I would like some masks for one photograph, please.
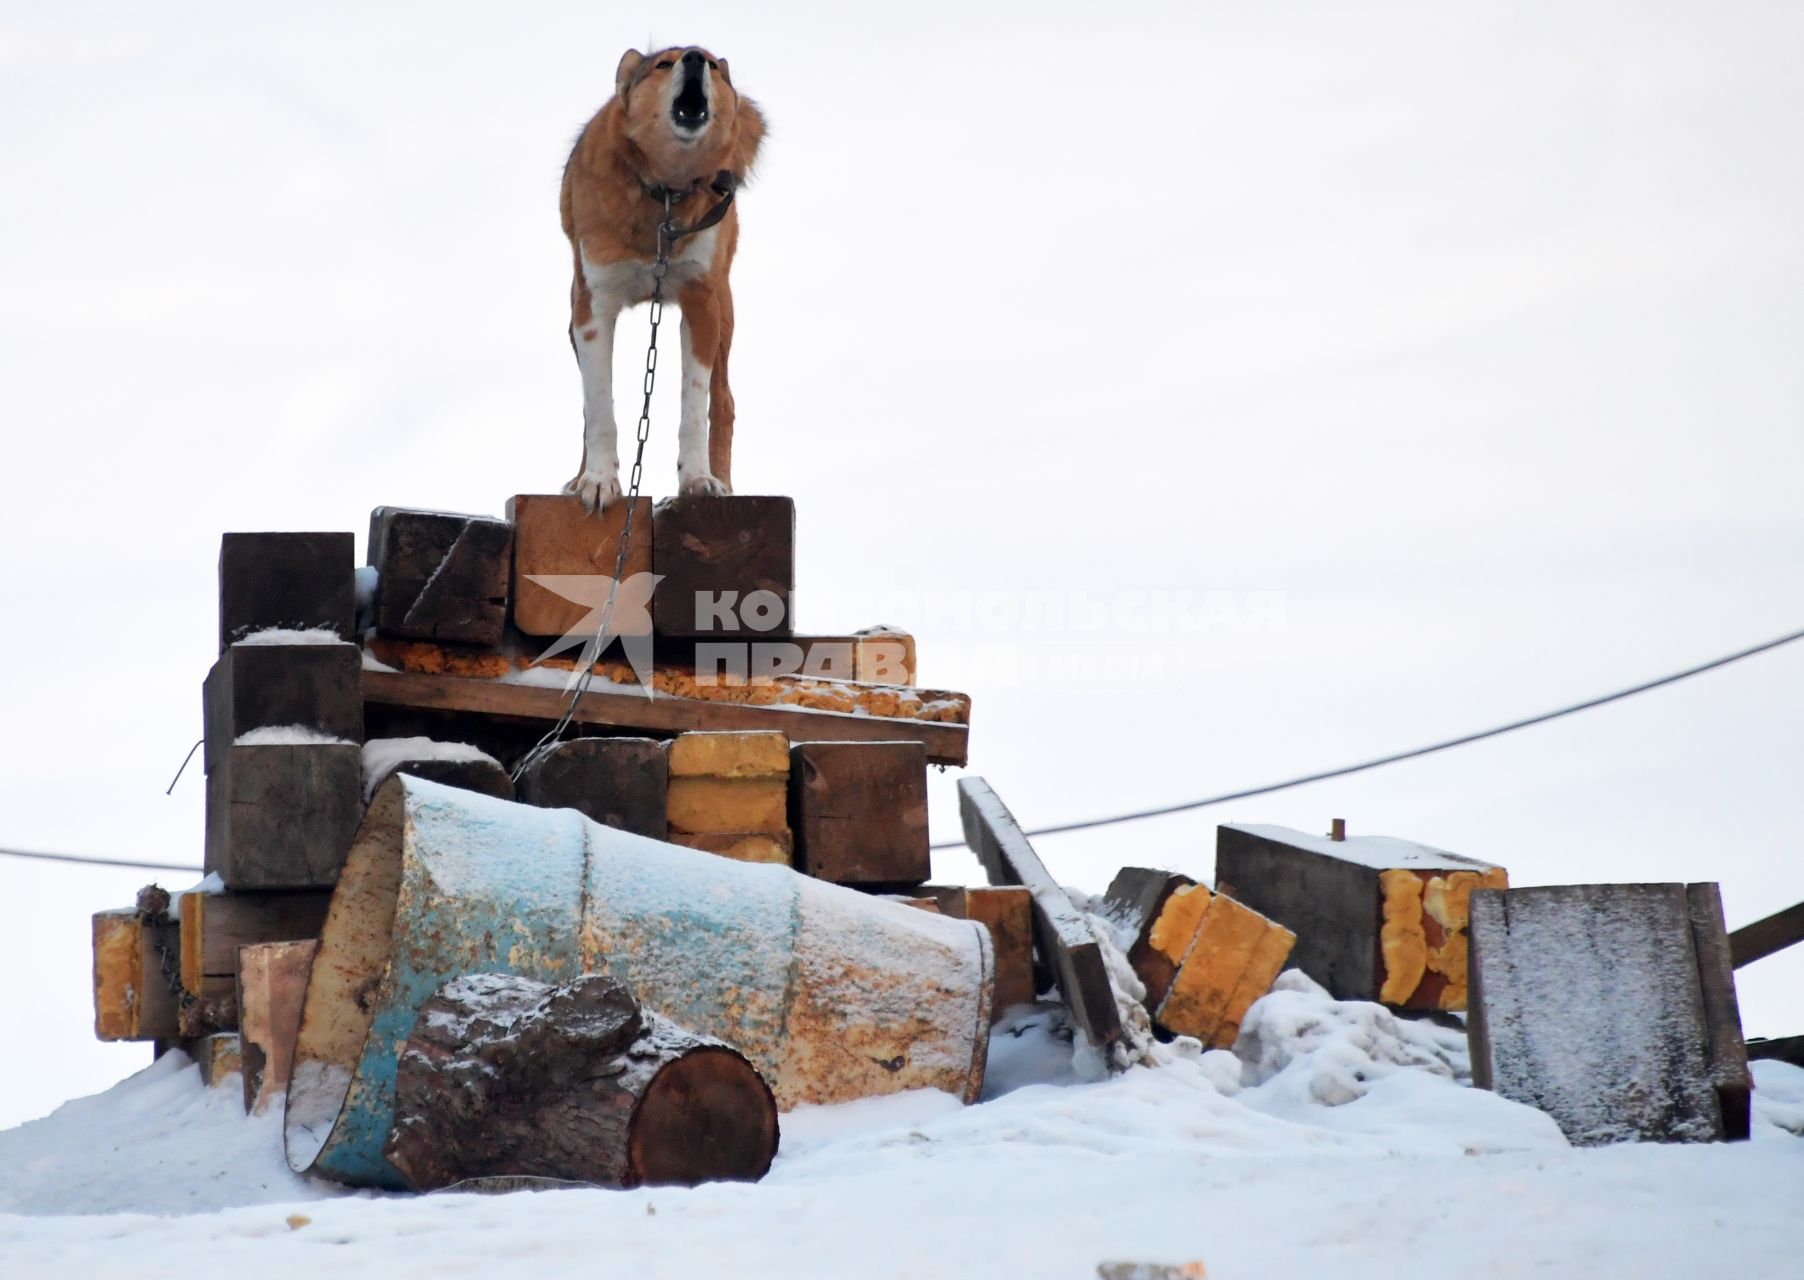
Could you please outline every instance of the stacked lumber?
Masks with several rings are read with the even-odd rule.
[[[186,1049],[210,1084],[238,1083],[247,1112],[287,1104],[291,1163],[364,1185],[434,1188],[472,1179],[558,1177],[616,1186],[762,1176],[775,1149],[779,1108],[922,1086],[979,1096],[990,1022],[1040,1000],[1064,1006],[1073,1038],[1117,1068],[1150,1055],[1155,1034],[1224,1049],[1288,963],[1344,998],[1449,1022],[1469,1010],[1475,1081],[1550,1112],[1576,1142],[1745,1137],[1750,1086],[1732,970],[1804,934],[1797,908],[1728,936],[1713,884],[1510,889],[1503,867],[1401,840],[1228,824],[1218,829],[1213,888],[1178,870],[1124,866],[1098,903],[1062,888],[1006,805],[981,777],[959,781],[960,820],[988,885],[931,885],[926,769],[967,762],[970,698],[918,686],[915,639],[896,627],[808,634],[795,626],[795,503],[786,497],[690,497],[592,512],[565,495],[514,495],[503,518],[394,507],[375,509],[361,571],[348,533],[228,533],[220,545],[218,654],[203,683],[206,881],[173,897],[153,886],[131,908],[98,912],[92,921],[96,1036]],[[311,1115],[307,1068],[378,1072],[371,1087]],[[585,648],[605,613],[617,650]]]

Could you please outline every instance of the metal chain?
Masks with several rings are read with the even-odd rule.
[[[612,578],[595,633],[578,655],[583,671],[558,722],[525,754],[511,773],[516,784],[527,769],[560,743],[573,718],[582,696],[587,693],[594,677],[594,667],[606,640],[620,583],[627,562],[633,528],[636,503],[642,483],[643,457],[649,436],[652,399],[656,378],[659,328],[662,320],[664,282],[669,269],[669,252],[676,239],[677,228],[673,218],[673,194],[666,188],[663,193],[663,215],[654,232],[653,290],[650,301],[650,332],[642,385],[644,395],[636,430],[636,448],[625,500],[627,505]]]
[[[138,917],[143,928],[150,930],[151,943],[158,956],[161,975],[180,1012],[186,1012],[199,1003],[198,998],[184,986],[180,973],[179,955],[163,941],[166,928],[176,922],[168,909],[169,895],[158,887],[152,886],[141,892],[138,905]]]

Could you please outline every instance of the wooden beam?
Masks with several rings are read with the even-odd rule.
[[[183,1028],[191,1032],[202,1026],[215,1031],[238,1030],[242,1014],[237,1001],[239,948],[256,944],[318,938],[331,897],[327,890],[291,892],[225,893],[190,892],[175,901],[181,925],[181,977],[184,988],[199,998],[198,1021]]]
[[[1022,885],[1032,894],[1035,943],[1052,962],[1058,987],[1077,1024],[1092,1045],[1105,1051],[1123,1036],[1119,1013],[1100,947],[1089,925],[1042,863],[1010,811],[981,777],[967,777],[959,781],[960,808],[966,842],[981,862],[993,885]]]
[[[163,952],[171,952],[170,972],[174,972],[178,940],[176,924],[162,919],[149,924],[135,908],[98,912],[92,917],[93,977],[96,1037],[104,1041],[173,1039],[179,1036],[178,1004],[163,970]]]
[[[244,1102],[247,1113],[261,1113],[286,1092],[305,994],[317,942],[308,940],[259,943],[242,947],[238,957],[237,1002],[239,1006]]]
[[[784,704],[759,705],[694,699],[630,689],[593,687],[578,701],[573,723],[671,733],[700,729],[723,730],[770,729],[782,732],[791,740],[921,741],[931,764],[964,765],[968,755],[968,728],[961,724],[824,711]],[[535,723],[553,723],[561,716],[569,699],[561,688],[488,680],[399,672],[364,671],[364,703],[433,711],[468,712]]]
[[[1733,966],[1737,969],[1804,941],[1804,901],[1731,932],[1728,939]]]

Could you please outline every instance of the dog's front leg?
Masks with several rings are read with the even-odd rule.
[[[566,492],[577,494],[591,511],[604,508],[621,496],[612,385],[612,366],[616,323],[623,301],[598,288],[579,298],[573,313],[571,336],[582,380],[584,400],[584,440],[582,469],[565,487]]]
[[[721,329],[720,305],[713,291],[704,284],[680,289],[678,299],[682,312],[681,336],[683,376],[678,444],[679,493],[720,495],[729,492],[728,486],[711,472],[709,456],[709,390],[713,366],[719,352]]]

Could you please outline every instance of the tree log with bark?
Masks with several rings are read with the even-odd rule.
[[[450,982],[424,1003],[397,1066],[395,1122],[383,1154],[414,1190],[429,1190],[473,1178],[515,1176],[555,1178],[612,1186],[689,1185],[712,1180],[757,1180],[768,1170],[778,1145],[777,1107],[769,1087],[743,1055],[726,1043],[693,1034],[638,1004],[613,979],[593,974],[558,987],[514,975],[478,974]]]

